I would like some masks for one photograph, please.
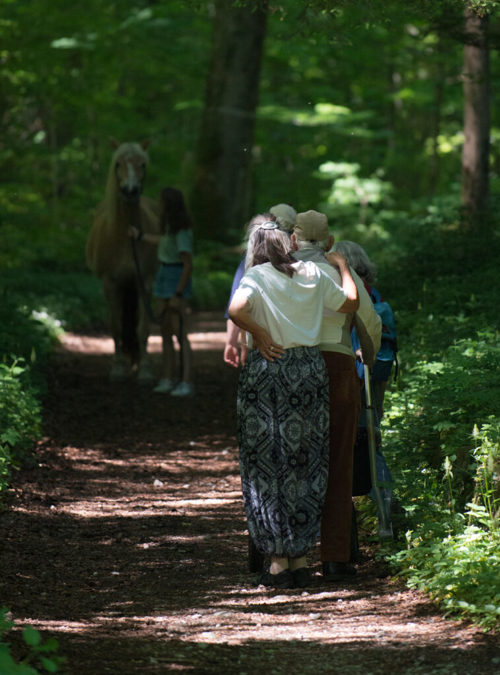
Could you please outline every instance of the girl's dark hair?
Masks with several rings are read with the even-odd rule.
[[[163,233],[175,234],[184,229],[189,229],[193,227],[191,218],[186,206],[182,192],[176,188],[166,187],[161,191],[161,203],[160,228]]]
[[[249,235],[247,252],[246,269],[259,264],[270,262],[274,268],[292,278],[295,271],[293,264],[297,262],[290,252],[291,249],[289,236],[278,228],[274,229],[268,229],[261,226],[267,221],[275,222],[275,218],[272,215],[269,219],[264,216],[252,218],[252,226]]]

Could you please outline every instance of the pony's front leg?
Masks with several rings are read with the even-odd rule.
[[[123,310],[122,293],[115,283],[111,279],[103,280],[103,288],[108,310],[108,321],[111,334],[114,344],[114,353],[110,376],[110,381],[120,381],[126,378],[129,370],[128,361],[123,349],[123,339],[122,335],[123,329]]]
[[[138,381],[145,384],[149,384],[155,379],[152,368],[150,357],[147,350],[150,331],[150,319],[144,302],[139,302],[139,309],[138,334],[139,351],[138,358],[138,370],[137,375]]]

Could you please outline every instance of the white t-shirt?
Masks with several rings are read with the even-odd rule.
[[[356,313],[338,313],[326,307],[324,309],[320,341],[320,350],[337,352],[354,357],[350,333],[353,322],[356,327],[359,336],[363,354],[363,360],[367,365],[371,365],[380,346],[381,328],[381,321],[374,308],[370,297],[366,290],[363,282],[354,270],[350,268],[353,279],[357,288],[360,304]],[[337,269],[328,263],[323,252],[312,246],[307,246],[293,253],[299,260],[313,260],[323,272],[333,279],[337,284],[341,285],[341,276]]]
[[[314,346],[319,345],[323,311],[324,306],[335,311],[342,306],[347,298],[344,290],[313,262],[299,261],[293,264],[296,272],[290,277],[274,268],[271,263],[266,263],[250,268],[243,277],[236,292],[245,296],[249,304],[252,318],[261,326],[267,329],[274,341],[286,348],[301,346]],[[249,346],[251,346],[251,336],[249,336]]]
[[[158,250],[158,257],[161,262],[167,264],[178,263],[182,262],[179,254],[182,252],[188,253],[192,253],[193,249],[193,229],[181,229],[175,234],[164,234],[159,241]]]

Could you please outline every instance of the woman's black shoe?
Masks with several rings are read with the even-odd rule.
[[[294,588],[304,588],[309,584],[311,579],[309,569],[306,567],[302,567],[292,571],[293,585]]]
[[[355,576],[357,572],[353,565],[346,562],[322,562],[322,568],[323,576],[326,581],[341,581]]]
[[[291,571],[288,569],[286,569],[277,574],[272,574],[268,571],[263,574],[259,579],[259,583],[267,587],[282,588],[293,588],[293,577]]]

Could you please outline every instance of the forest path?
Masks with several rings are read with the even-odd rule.
[[[0,515],[1,604],[10,607],[19,626],[29,624],[60,641],[60,653],[68,658],[63,672],[69,675],[126,675],[175,672],[194,674],[312,674],[375,675],[393,672],[408,674],[499,673],[495,638],[465,624],[444,620],[424,596],[391,579],[365,552],[356,580],[347,586],[323,583],[317,549],[310,555],[314,581],[306,591],[267,591],[254,585],[247,568],[247,533],[240,492],[235,431],[235,395],[238,372],[222,364],[224,322],[205,314],[197,314],[193,336],[196,392],[194,398],[175,400],[132,382],[109,384],[111,341],[101,337],[67,335],[53,359],[44,411],[45,437],[40,444],[37,466],[15,474],[8,509]],[[156,368],[159,364],[160,340],[154,335],[150,343]]]

